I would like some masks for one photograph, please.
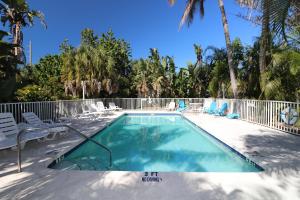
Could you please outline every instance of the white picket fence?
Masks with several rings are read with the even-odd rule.
[[[18,123],[23,121],[21,114],[24,112],[34,112],[42,119],[49,119],[56,120],[60,117],[65,116],[72,116],[73,114],[82,112],[81,108],[83,104],[89,104],[92,102],[103,101],[106,106],[109,102],[113,102],[117,105],[125,110],[159,110],[164,109],[169,102],[173,101],[177,102],[182,99],[188,105],[191,103],[197,103],[197,105],[201,106],[205,105],[205,101],[212,101],[212,99],[196,98],[154,98],[150,99],[138,98],[103,98],[101,99],[73,100],[67,101],[32,102],[20,103],[12,103],[0,104],[0,112],[12,112]],[[221,106],[222,103],[227,102],[229,106],[229,112],[239,113],[240,119],[249,122],[294,134],[300,134],[300,125],[299,118],[296,125],[288,125],[282,121],[280,114],[283,110],[287,108],[293,109],[298,112],[298,116],[300,116],[300,104],[295,102],[269,101],[252,100],[242,99],[216,99],[218,106]]]

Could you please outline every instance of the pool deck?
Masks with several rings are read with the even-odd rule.
[[[17,155],[15,151],[0,151],[0,200],[23,199],[59,199],[98,199],[113,200],[120,199],[125,200],[138,199],[149,200],[157,199],[172,200],[193,199],[197,200],[224,199],[236,200],[245,199],[266,200],[271,199],[281,200],[300,199],[300,137],[245,122],[238,120],[230,120],[225,118],[200,114],[186,113],[185,116],[199,126],[249,158],[264,168],[265,172],[254,173],[158,173],[161,182],[142,182],[143,172],[108,172],[86,171],[64,171],[47,169],[47,165],[58,155],[72,148],[83,139],[71,133],[66,136],[40,143],[33,141],[28,143],[23,152],[23,173],[17,173],[16,161]],[[104,117],[101,121],[74,120],[71,125],[90,135],[94,133],[122,114],[122,111],[116,114]]]

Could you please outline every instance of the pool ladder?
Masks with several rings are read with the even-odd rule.
[[[112,153],[110,149],[100,143],[88,136],[82,133],[78,130],[68,125],[67,125],[56,126],[58,127],[65,127],[73,131],[73,132],[70,131],[70,133],[74,133],[74,132],[81,136],[82,137],[92,142],[101,148],[105,150],[109,153],[109,168],[113,167],[112,166]],[[22,153],[21,144],[21,136],[27,132],[29,129],[29,131],[36,130],[42,130],[42,128],[32,128],[28,129],[24,129],[19,132],[17,136],[17,146],[18,162],[17,160],[18,166],[18,172],[22,172],[21,154]]]

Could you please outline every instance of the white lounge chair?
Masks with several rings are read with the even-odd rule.
[[[90,103],[92,104],[84,105],[83,106],[82,111],[83,109],[83,114],[81,115],[88,117],[89,117],[90,120],[95,120],[99,119],[99,118],[103,113],[104,115],[104,111],[99,110],[99,108],[97,107],[95,103]]]
[[[31,112],[26,112],[28,113],[22,113],[22,115],[25,120],[29,125],[33,127],[44,128],[48,128],[50,133],[54,136],[48,139],[54,139],[56,136],[58,134],[62,136],[68,133],[68,128],[66,127],[61,127],[65,124],[61,123],[55,123],[51,120],[46,120],[42,121],[35,113]]]
[[[99,112],[110,113],[114,111],[115,110],[105,107],[102,101],[98,102],[97,103],[98,110]]]
[[[207,109],[208,111],[210,107],[213,100],[211,99],[205,99],[203,105],[202,109],[200,111],[203,113],[207,111]]]
[[[91,116],[87,113],[86,112],[85,104],[84,106],[83,104],[81,105],[82,109],[83,112],[79,112],[77,108],[78,107],[72,107],[69,112],[70,113],[68,117],[64,117],[68,120],[65,121],[72,121],[74,119],[81,119],[79,120],[85,119],[89,120],[92,116]]]
[[[15,148],[17,145],[17,136],[18,134],[21,130],[16,123],[16,122],[12,114],[13,113],[0,113],[0,150],[11,148]],[[48,129],[46,129],[42,130],[28,131],[22,135],[21,140],[21,148],[25,148],[24,147],[27,141],[34,140],[39,140],[45,138],[49,135],[49,133]]]
[[[175,101],[174,103],[173,101],[169,103],[166,108],[168,111],[174,111],[176,106]]]
[[[82,106],[82,113],[83,117],[84,115],[88,116],[89,115],[93,115],[94,114],[94,110],[92,110],[90,105],[84,104],[82,104],[81,108]]]
[[[123,109],[121,108],[117,106],[116,106],[114,102],[110,102],[109,105],[109,109],[111,109],[115,111],[119,111]]]

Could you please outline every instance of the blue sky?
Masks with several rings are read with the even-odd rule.
[[[115,33],[117,37],[123,38],[131,44],[133,54],[133,58],[147,57],[149,54],[149,48],[158,48],[161,55],[169,55],[174,57],[177,67],[184,67],[188,61],[195,62],[195,57],[193,47],[194,43],[200,44],[204,48],[209,45],[213,45],[219,47],[225,47],[225,43],[223,29],[217,0],[206,0],[205,5],[205,16],[201,21],[197,14],[193,23],[190,27],[184,26],[181,30],[177,29],[184,9],[186,0],[178,0],[176,5],[172,7],[168,5],[167,0],[118,0],[114,1],[110,0],[44,0],[40,1],[34,0],[28,0],[31,8],[40,10],[45,14],[48,27],[46,31],[39,22],[36,22],[34,27],[24,29],[24,46],[28,48],[28,41],[32,39],[33,47],[33,62],[36,63],[43,55],[59,53],[59,46],[66,38],[74,46],[78,46],[80,42],[80,33],[83,28],[91,28],[98,34],[106,32],[111,28]],[[244,44],[251,44],[259,33],[259,28],[243,20],[236,17],[235,14],[242,11],[234,2],[234,0],[225,0],[225,7],[228,17],[231,38],[239,37]]]

